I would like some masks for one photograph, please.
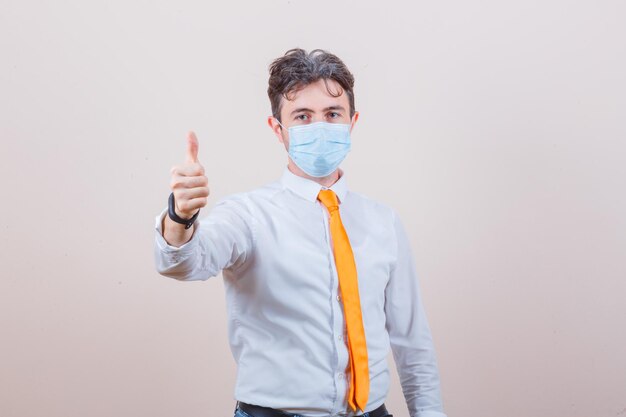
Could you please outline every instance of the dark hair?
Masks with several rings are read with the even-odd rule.
[[[335,55],[320,49],[313,50],[309,53],[299,47],[287,51],[283,56],[276,59],[269,66],[270,73],[268,91],[273,116],[280,121],[281,97],[290,100],[289,95],[295,93],[308,85],[321,79],[325,82],[328,93],[336,98],[345,91],[348,97],[350,108],[350,118],[355,112],[353,88],[354,84],[354,77],[343,62]],[[328,78],[335,81],[341,86],[340,90],[335,92],[331,91],[327,82]]]

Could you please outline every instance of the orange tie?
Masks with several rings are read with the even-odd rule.
[[[364,328],[362,319],[356,267],[353,254],[348,237],[341,220],[339,212],[339,203],[336,194],[329,189],[319,191],[318,198],[327,208],[330,214],[330,230],[334,248],[334,255],[341,293],[343,300],[345,318],[348,335],[351,373],[351,380],[348,398],[348,403],[354,412],[358,406],[364,414],[368,398],[369,390],[369,379],[368,356]]]

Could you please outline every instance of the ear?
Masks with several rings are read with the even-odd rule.
[[[350,132],[352,132],[352,130],[357,121],[359,117],[359,112],[357,111],[355,111],[354,115],[353,115],[351,123]]]
[[[272,130],[276,136],[278,138],[279,142],[284,143],[282,133],[282,128],[277,119],[276,118],[272,116],[268,116],[267,120],[268,124],[268,125]]]

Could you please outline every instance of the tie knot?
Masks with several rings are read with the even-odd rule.
[[[338,199],[336,195],[333,190],[327,189],[323,189],[318,193],[318,198],[327,208],[331,212],[338,209],[339,203]]]

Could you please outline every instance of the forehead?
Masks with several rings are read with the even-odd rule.
[[[282,96],[281,101],[282,105],[281,114],[289,114],[292,109],[304,107],[317,111],[333,106],[343,106],[347,111],[349,108],[349,101],[346,93],[337,82],[331,79],[326,80],[321,79],[310,84],[299,90],[288,94],[289,100]],[[332,95],[336,95],[340,92],[342,93],[335,97]]]

